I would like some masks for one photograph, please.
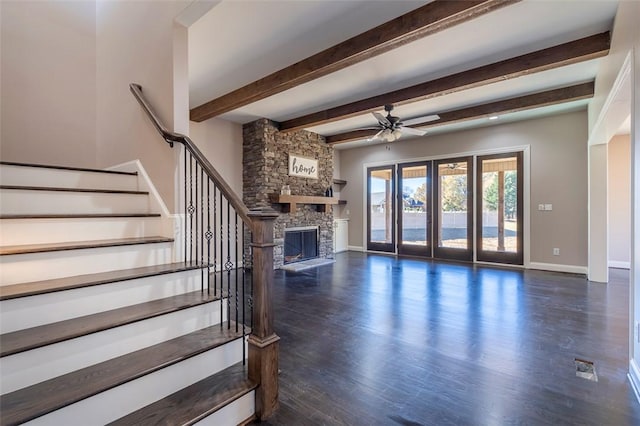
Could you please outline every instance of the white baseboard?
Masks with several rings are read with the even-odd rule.
[[[637,365],[634,359],[631,359],[629,366],[629,370],[628,377],[637,399],[640,404],[640,369]]]
[[[613,268],[626,269],[630,269],[630,262],[618,261],[609,261],[608,263],[608,267]]]
[[[541,270],[557,272],[563,272],[568,273],[581,274],[586,275],[588,272],[588,267],[584,266],[567,265],[546,263],[538,262],[530,262],[526,267],[529,269]]]
[[[359,246],[353,246],[349,245],[348,247],[348,251],[364,252],[365,251],[363,247]]]

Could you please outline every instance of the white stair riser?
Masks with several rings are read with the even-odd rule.
[[[193,425],[201,426],[238,425],[252,416],[255,412],[255,391],[251,391],[245,395],[226,406],[220,409],[207,417],[196,423]]]
[[[150,213],[148,194],[124,194],[73,192],[16,190],[5,189],[0,191],[0,214],[94,214],[117,213]]]
[[[127,238],[163,235],[163,219],[159,217],[133,217],[129,218],[86,218],[64,219],[10,219],[0,220],[1,245],[15,245],[97,240],[117,238]]]
[[[73,318],[173,296],[201,289],[201,270],[191,270],[182,272],[149,277],[44,294],[0,301],[0,333],[6,333]]]
[[[172,243],[147,244],[86,249],[0,256],[0,285],[5,285],[71,276],[148,266],[172,262]]]
[[[3,394],[119,356],[219,323],[221,308],[223,312],[223,320],[226,320],[226,311],[219,301],[202,305],[99,332],[2,358],[0,362]]]
[[[53,412],[24,424],[31,425],[76,425],[80,424],[84,426],[103,425],[141,408],[157,400],[165,397],[185,387],[228,367],[241,360],[241,339],[204,353],[99,394]]]
[[[3,185],[38,186],[42,186],[66,188],[86,188],[103,189],[126,190],[138,190],[138,176],[107,173],[85,172],[79,171],[29,167],[0,165],[0,181]]]

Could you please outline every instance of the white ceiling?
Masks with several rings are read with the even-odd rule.
[[[243,123],[262,117],[280,121],[441,77],[612,29],[618,0],[523,0],[334,73],[222,115],[223,119]],[[223,0],[189,28],[190,107],[194,107],[236,89],[427,3],[427,1],[353,0]],[[589,81],[596,76],[599,59],[509,80],[397,107],[393,113],[405,119]],[[364,115],[308,129],[324,136],[376,124],[372,115]],[[516,113],[496,121],[517,120],[584,107],[586,101]],[[485,119],[431,128],[430,134],[489,124]],[[349,148],[366,142],[362,141],[336,145],[336,148]]]

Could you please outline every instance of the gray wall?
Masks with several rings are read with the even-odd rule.
[[[553,116],[446,134],[429,136],[387,145],[380,144],[340,151],[340,170],[339,177],[348,181],[341,192],[341,198],[348,200],[344,213],[349,210],[349,246],[364,247],[363,223],[365,218],[363,198],[366,188],[363,178],[364,164],[373,163],[407,161],[417,158],[441,157],[445,155],[476,152],[529,145],[530,149],[530,212],[531,222],[530,261],[534,262],[585,267],[587,262],[587,114],[585,110]],[[553,211],[537,211],[539,203],[553,204]],[[560,256],[554,256],[551,251],[555,247],[560,248]]]

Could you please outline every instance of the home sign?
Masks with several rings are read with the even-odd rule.
[[[299,156],[295,155],[289,154],[289,175],[313,179],[318,179],[318,160]]]

